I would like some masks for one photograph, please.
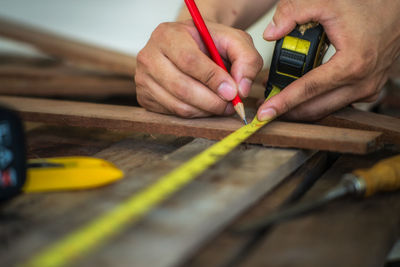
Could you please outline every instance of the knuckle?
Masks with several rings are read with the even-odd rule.
[[[147,48],[143,48],[137,55],[136,57],[137,63],[137,67],[138,69],[143,68],[145,68],[149,66],[150,60],[147,52]]]
[[[137,101],[141,107],[147,108],[148,104],[147,106],[148,100],[145,93],[142,92],[144,91],[140,88],[138,88],[137,93],[137,97],[136,95]]]
[[[138,90],[144,86],[144,79],[143,75],[142,75],[138,72],[137,72],[134,77],[134,81],[137,87],[138,87],[137,90]]]
[[[293,0],[281,0],[278,5],[277,12],[277,13],[282,15],[285,16],[291,14],[294,8],[294,6],[295,4]]]
[[[366,89],[365,91],[366,95],[365,97],[369,99],[369,98],[373,98],[376,95],[378,98],[378,94],[380,90],[379,89],[377,85],[369,85]],[[372,102],[377,99],[373,99],[375,100],[373,100],[367,102]]]
[[[147,81],[146,77],[147,77],[141,69],[137,69],[137,70],[134,76],[134,80],[135,84],[138,88],[137,90],[139,90],[146,87]]]
[[[223,115],[227,106],[227,103],[225,102],[222,103],[222,101],[214,101],[209,104],[209,108],[210,112],[216,115]]]
[[[162,35],[166,32],[167,32],[171,25],[171,23],[169,22],[162,22],[164,23],[160,23],[156,28],[153,33],[154,34],[156,35],[154,36],[159,36],[160,34]]]
[[[280,100],[282,101],[278,102],[276,106],[279,114],[283,114],[288,112],[292,109],[292,105],[286,100]]]
[[[375,56],[372,54],[366,53],[365,55],[361,55],[353,57],[352,61],[348,64],[348,75],[351,80],[357,80],[355,81],[361,80],[368,76],[375,67],[376,63]]]
[[[318,95],[319,91],[319,87],[317,83],[316,82],[312,80],[307,80],[309,81],[305,81],[304,86],[304,95],[305,99],[309,99],[314,97],[314,96]]]
[[[175,96],[179,99],[183,101],[191,99],[190,98],[190,92],[187,87],[183,84],[177,81],[175,81],[171,83],[171,87],[173,91]]]
[[[190,71],[191,70],[192,70],[198,60],[197,54],[190,51],[185,51],[181,53],[181,57],[183,68]]]
[[[249,56],[249,59],[253,67],[254,66],[259,72],[262,69],[264,64],[263,59],[260,54],[256,53],[251,53],[253,54]]]
[[[208,85],[212,84],[212,82],[216,76],[218,71],[214,68],[210,68],[212,69],[209,69],[203,73],[202,81],[204,84],[210,86]]]
[[[174,111],[174,113],[181,117],[186,118],[191,118],[195,117],[195,113],[193,109],[193,108],[188,105],[184,104],[180,104],[180,105],[175,106]]]
[[[237,33],[240,38],[252,43],[253,43],[253,39],[251,35],[245,31],[241,30],[236,30]]]

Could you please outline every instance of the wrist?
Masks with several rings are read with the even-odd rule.
[[[197,6],[198,6],[200,12],[204,20],[207,21],[226,25],[231,26],[231,23],[229,23],[228,19],[225,18],[224,13],[219,11],[219,7],[214,4],[203,4],[203,6],[201,1]],[[192,19],[192,18],[186,6],[187,5],[183,5],[177,17],[176,21],[183,21],[187,20]]]

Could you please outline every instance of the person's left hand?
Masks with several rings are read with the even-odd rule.
[[[337,0],[333,1],[317,0],[280,0],[274,18],[265,31],[264,38],[269,41],[278,40],[292,31],[297,24],[302,24],[312,21],[321,23],[325,30],[329,39],[336,49],[336,54],[326,63],[311,71],[285,88],[281,93],[273,97],[259,108],[258,115],[259,120],[267,120],[284,114],[287,118],[295,120],[316,120],[355,101],[368,102],[376,100],[387,78],[388,69],[400,54],[400,1],[386,0],[379,1],[371,0]]]

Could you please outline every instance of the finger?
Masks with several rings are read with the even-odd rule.
[[[152,95],[148,94],[148,91],[140,86],[137,86],[137,100],[140,106],[141,106],[147,110],[150,111],[158,113],[167,114],[172,114],[172,112],[167,109],[155,100]]]
[[[222,99],[212,91],[201,83],[183,73],[173,64],[166,58],[163,56],[158,59],[157,65],[163,67],[158,69],[157,75],[153,76],[153,79],[172,95],[182,102],[212,114],[220,115],[224,114],[228,103]]]
[[[225,28],[212,29],[212,33],[215,38],[218,51],[220,51],[221,57],[226,61],[230,63],[230,74],[238,85],[239,95],[244,98],[248,97],[253,82],[263,66],[263,60],[254,45],[252,37],[244,31],[235,29],[229,29]]]
[[[218,95],[223,99],[227,101],[233,100],[237,94],[237,85],[231,76],[223,69],[214,62],[205,54],[201,51],[197,44],[189,33],[185,31],[180,34],[186,34],[187,36],[185,44],[181,42],[182,38],[176,41],[172,40],[169,42],[164,42],[160,44],[162,53],[172,62],[174,63],[179,70],[189,76],[199,81]],[[171,49],[172,46],[175,49]]]
[[[312,21],[316,22],[320,22],[321,15],[325,7],[321,7],[321,1],[301,1],[285,0],[281,0],[278,4],[272,20],[267,27],[264,33],[264,38],[268,41],[274,41],[279,39],[290,33],[296,26],[298,24],[304,24]]]
[[[176,114],[181,117],[187,118],[204,117],[211,115],[209,113],[197,108],[183,102],[176,98],[163,88],[155,81],[149,76],[146,80],[146,84],[145,95],[142,97],[149,99],[153,99],[162,107],[157,107],[152,111],[165,113],[172,114]],[[154,107],[154,104],[148,107]],[[162,112],[166,110],[169,112]],[[148,100],[146,101],[152,101]]]
[[[344,86],[328,92],[310,100],[298,106],[283,116],[285,119],[297,121],[314,121],[322,118],[326,116],[335,111],[347,106],[357,100],[358,96],[354,93],[358,90],[357,86]]]
[[[332,59],[325,64],[311,71],[301,78],[295,81],[288,86],[277,95],[273,97],[259,108],[257,116],[262,121],[271,119],[281,115],[296,107],[296,106],[313,98],[321,94],[342,86],[346,84],[346,75],[343,71],[340,64],[341,58],[338,52]]]
[[[244,34],[238,33],[243,36],[236,42],[228,42],[226,49],[224,46],[222,49],[223,51],[227,51],[227,57],[231,63],[231,68],[230,72],[233,78],[237,82],[240,96],[246,98],[249,96],[252,85],[257,75],[261,70],[264,64],[261,56],[258,52],[255,47],[252,39],[250,35],[244,32],[242,33]]]

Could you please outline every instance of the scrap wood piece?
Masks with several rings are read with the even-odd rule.
[[[63,125],[104,128],[116,130],[128,130],[149,133],[172,134],[178,136],[186,136],[199,137],[220,140],[243,125],[240,121],[234,118],[219,117],[196,119],[186,119],[150,112],[138,107],[108,105],[77,102],[1,96],[0,102],[9,105],[19,111],[25,120]],[[380,137],[382,133],[370,131],[337,128],[317,125],[294,123],[276,121],[269,124],[247,140],[248,143],[261,144],[280,147],[291,147],[333,151],[345,153],[365,154],[376,150],[381,147]]]
[[[378,131],[383,133],[383,139],[385,143],[396,144],[400,144],[400,119],[388,116],[375,113],[362,111],[352,108],[346,108],[332,114],[321,120],[317,123],[324,125],[338,127],[343,127],[347,128],[367,130]]]
[[[135,84],[132,77],[125,76],[97,71],[90,71],[63,64],[59,62],[48,60],[31,60],[20,57],[15,59],[15,63],[6,64],[0,63],[0,94],[4,95],[25,96],[45,96],[49,97],[60,96],[98,97],[121,96],[129,96],[134,97],[135,91]],[[11,63],[13,58],[10,58]]]
[[[0,95],[27,96],[54,97],[83,97],[87,98],[94,97],[129,96],[134,98],[135,88],[134,84],[128,80],[101,79],[89,77],[64,76],[66,77],[56,77],[48,79],[24,79],[20,78],[16,79],[5,79],[0,77]]]
[[[21,24],[0,18],[0,35],[14,40],[29,43],[45,53],[78,65],[125,75],[133,76],[136,66],[136,58],[133,56],[99,47],[94,45],[91,45],[70,39],[29,26]]]

